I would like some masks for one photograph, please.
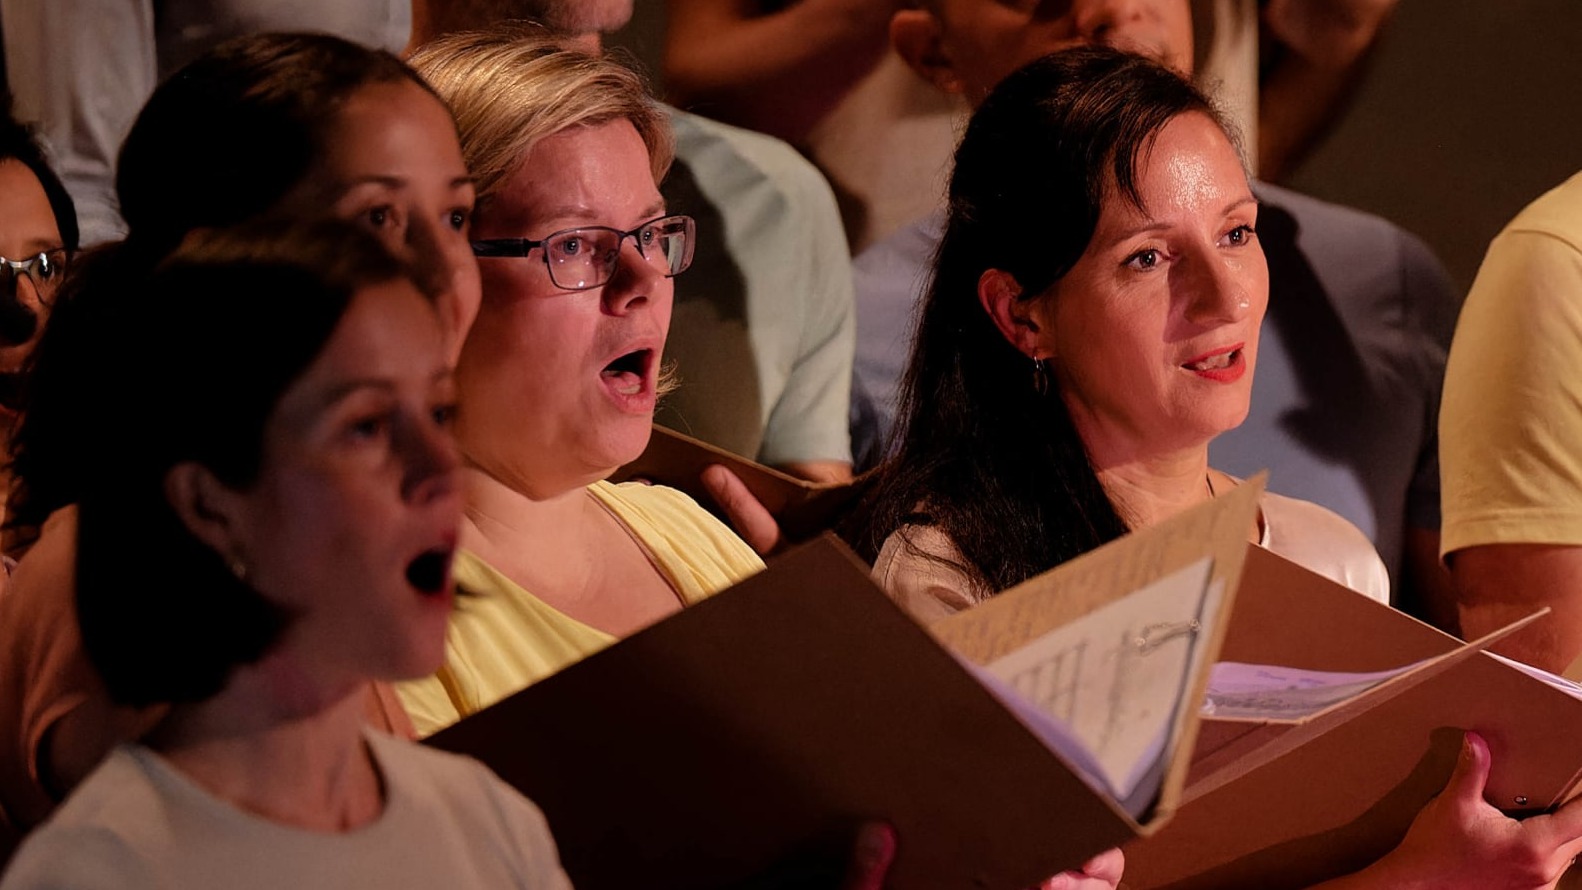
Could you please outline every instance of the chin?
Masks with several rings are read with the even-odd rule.
[[[636,460],[648,446],[652,433],[652,417],[639,418],[633,417],[609,424],[597,442],[596,450],[602,456],[597,465],[618,468]]]
[[[1190,424],[1190,428],[1202,430],[1202,438],[1206,441],[1210,441],[1222,434],[1238,427],[1244,422],[1248,414],[1247,406],[1243,404],[1238,408],[1230,408],[1210,414],[1196,418]]]

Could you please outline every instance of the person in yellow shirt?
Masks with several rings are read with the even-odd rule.
[[[1582,303],[1582,174],[1576,175],[1530,204],[1493,240],[1463,308],[1449,356],[1440,419],[1443,508],[1442,550],[1453,575],[1461,633],[1475,637],[1548,605],[1554,612],[1495,647],[1508,654],[1551,671],[1562,671],[1582,654],[1582,473]]]
[[[458,363],[458,437],[463,454],[466,507],[456,571],[461,590],[482,594],[465,601],[452,621],[446,663],[436,675],[398,690],[419,734],[431,733],[763,568],[761,559],[731,531],[678,491],[634,483],[613,486],[603,480],[646,448],[657,400],[670,384],[661,367],[673,300],[673,278],[688,268],[697,237],[693,219],[668,213],[657,186],[672,158],[670,124],[633,73],[613,62],[567,48],[538,29],[508,28],[446,36],[423,46],[410,61],[453,109],[480,200],[471,231],[485,297]]]

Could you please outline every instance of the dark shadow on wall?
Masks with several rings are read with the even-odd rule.
[[[1362,357],[1317,274],[1298,245],[1299,227],[1293,215],[1276,205],[1265,203],[1260,210],[1257,235],[1266,255],[1272,289],[1264,329],[1278,337],[1291,362],[1301,392],[1300,405],[1280,418],[1280,424],[1308,450],[1333,462],[1347,464],[1360,479],[1369,475],[1355,442],[1357,416],[1373,416],[1358,410],[1358,402],[1373,400],[1375,391]],[[1349,393],[1348,399],[1335,399],[1334,393]]]
[[[692,267],[675,280],[675,304],[666,349],[667,361],[674,365],[681,386],[663,400],[656,414],[656,422],[749,458],[757,457],[762,440],[763,414],[757,365],[748,331],[747,283],[725,240],[725,226],[719,210],[701,190],[692,171],[683,160],[677,158],[661,189],[671,212],[690,214],[697,220],[698,241]]]

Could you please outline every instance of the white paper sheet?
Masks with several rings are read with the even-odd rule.
[[[1261,665],[1232,662],[1219,662],[1212,669],[1203,707],[1203,715],[1223,719],[1268,720],[1293,720],[1308,717],[1337,704],[1351,699],[1415,667],[1416,663],[1389,670],[1369,673],[1313,671],[1275,665]]]
[[[1207,590],[1212,560],[1206,558],[1098,609],[1078,621],[1056,629],[988,665],[988,670],[1038,711],[1055,719],[1061,743],[1076,741],[1085,753],[1061,749],[1073,766],[1087,764],[1096,769],[1097,784],[1120,802],[1135,798],[1143,779],[1161,774],[1157,766],[1187,690],[1202,625],[1215,612],[1222,589],[1218,584]]]

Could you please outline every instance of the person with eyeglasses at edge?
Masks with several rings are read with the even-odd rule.
[[[56,173],[51,169],[36,138],[11,115],[9,95],[0,98],[0,233],[0,446],[7,440],[19,403],[23,367],[43,328],[72,255],[79,247],[79,229],[73,202]],[[10,487],[8,470],[0,487],[0,512]]]

